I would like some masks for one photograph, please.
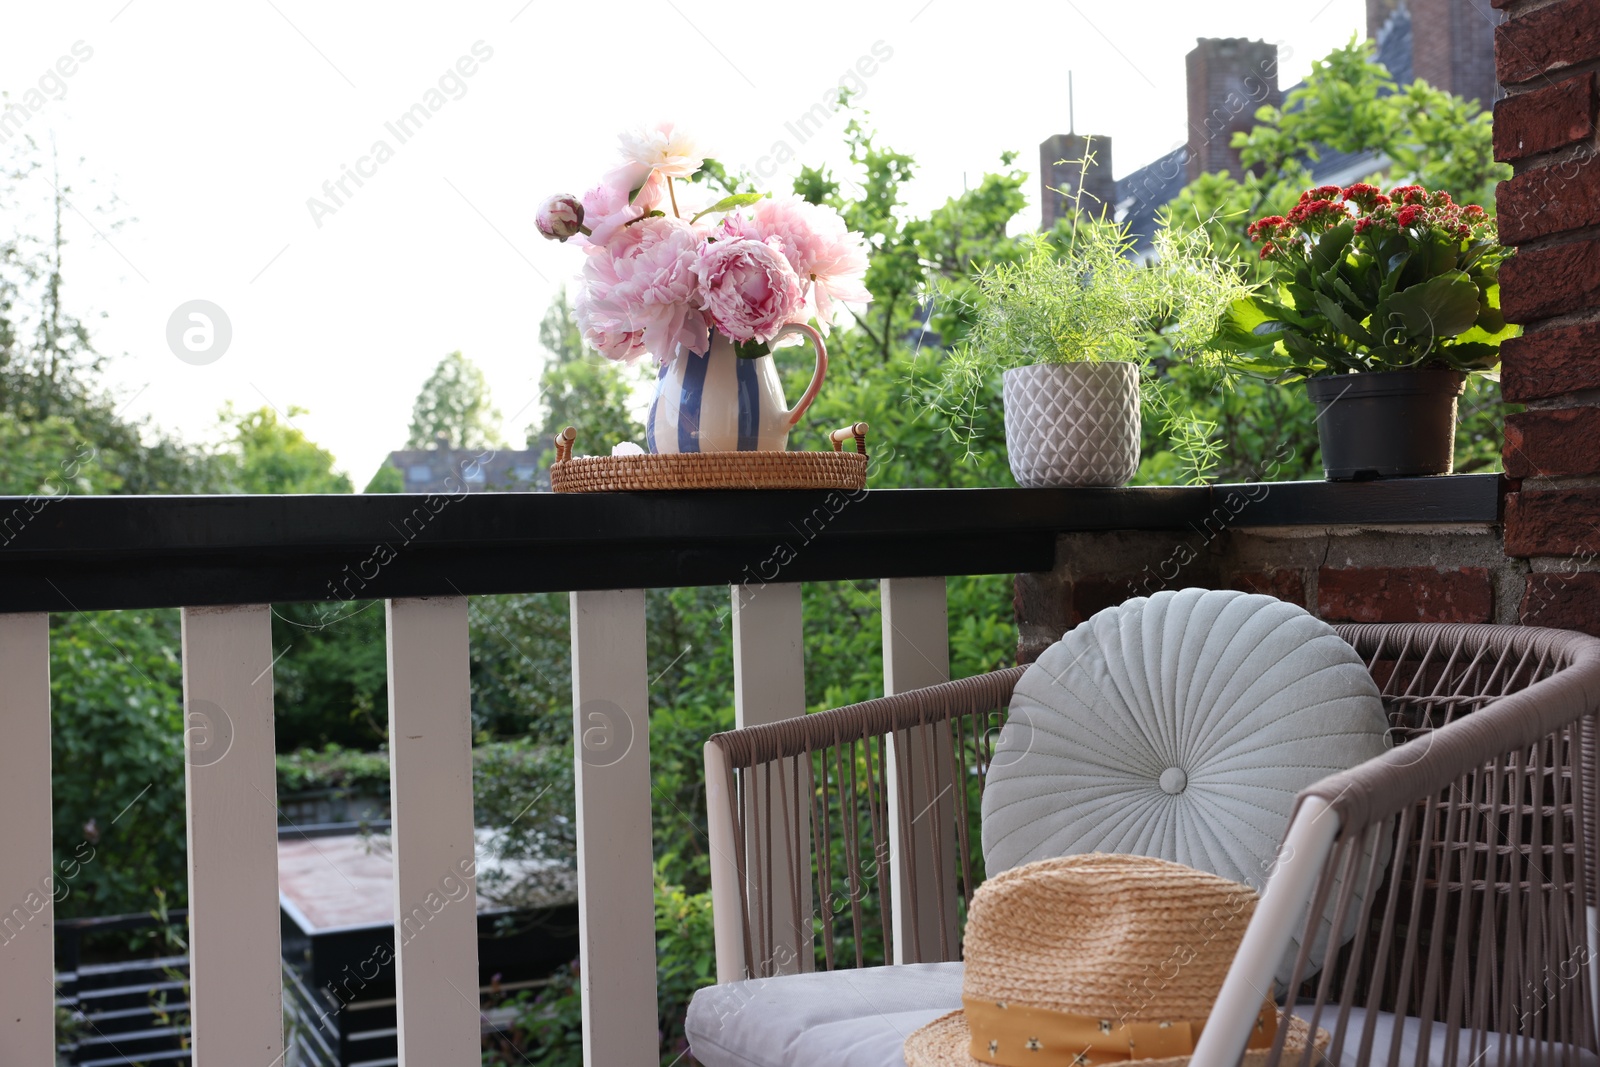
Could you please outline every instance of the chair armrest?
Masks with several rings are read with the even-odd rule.
[[[838,744],[885,736],[894,732],[1008,705],[1015,685],[1027,668],[1018,666],[772,723],[713,734],[706,743],[721,748],[732,768],[743,768],[816,751]]]
[[[1263,987],[1299,926],[1301,945],[1286,998],[1298,1017],[1332,1035],[1326,1056],[1334,1062],[1400,1063],[1399,1020],[1394,1043],[1376,1040],[1374,1019],[1387,1012],[1415,1027],[1424,1048],[1435,1026],[1448,1048],[1480,1050],[1530,1034],[1550,1043],[1532,1058],[1553,1060],[1578,1048],[1594,1048],[1599,983],[1592,943],[1600,836],[1600,641],[1580,634],[1529,627],[1414,624],[1338,628],[1370,665],[1392,717],[1413,739],[1346,771],[1330,775],[1303,790],[1265,891],[1193,1057],[1194,1067],[1226,1067],[1238,1062]],[[1321,938],[1340,937],[1315,970],[1307,949]],[[1523,916],[1532,916],[1533,931],[1523,937]]]

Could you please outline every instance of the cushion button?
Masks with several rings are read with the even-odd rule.
[[[1187,785],[1187,775],[1181,768],[1171,767],[1163,771],[1159,779],[1160,788],[1169,795],[1175,795],[1183,792]]]

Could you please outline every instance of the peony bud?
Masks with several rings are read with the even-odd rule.
[[[558,194],[548,198],[539,206],[536,216],[536,226],[540,233],[548,239],[563,241],[581,232],[588,232],[583,229],[584,209],[580,200],[569,194]]]

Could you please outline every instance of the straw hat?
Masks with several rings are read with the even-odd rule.
[[[1187,1063],[1258,900],[1251,888],[1180,864],[1144,857],[1097,853],[1042,860],[993,876],[974,893],[965,934],[964,1009],[943,1017],[909,1035],[903,1050],[909,1067],[1066,1067],[1135,1061],[1143,1067],[1174,1067]],[[1266,1062],[1281,1017],[1266,1001],[1243,1062],[1248,1067]],[[1285,1062],[1297,1062],[1309,1038],[1308,1024],[1291,1016],[1285,1041]],[[1314,1046],[1325,1049],[1329,1034],[1318,1029]]]

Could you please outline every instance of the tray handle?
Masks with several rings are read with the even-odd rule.
[[[577,433],[573,426],[568,426],[555,436],[556,462],[566,462],[572,458],[573,442]]]
[[[840,452],[844,441],[849,438],[854,438],[857,453],[866,454],[865,436],[869,428],[868,424],[864,422],[859,422],[836,430],[829,434],[829,439],[835,452]]]

